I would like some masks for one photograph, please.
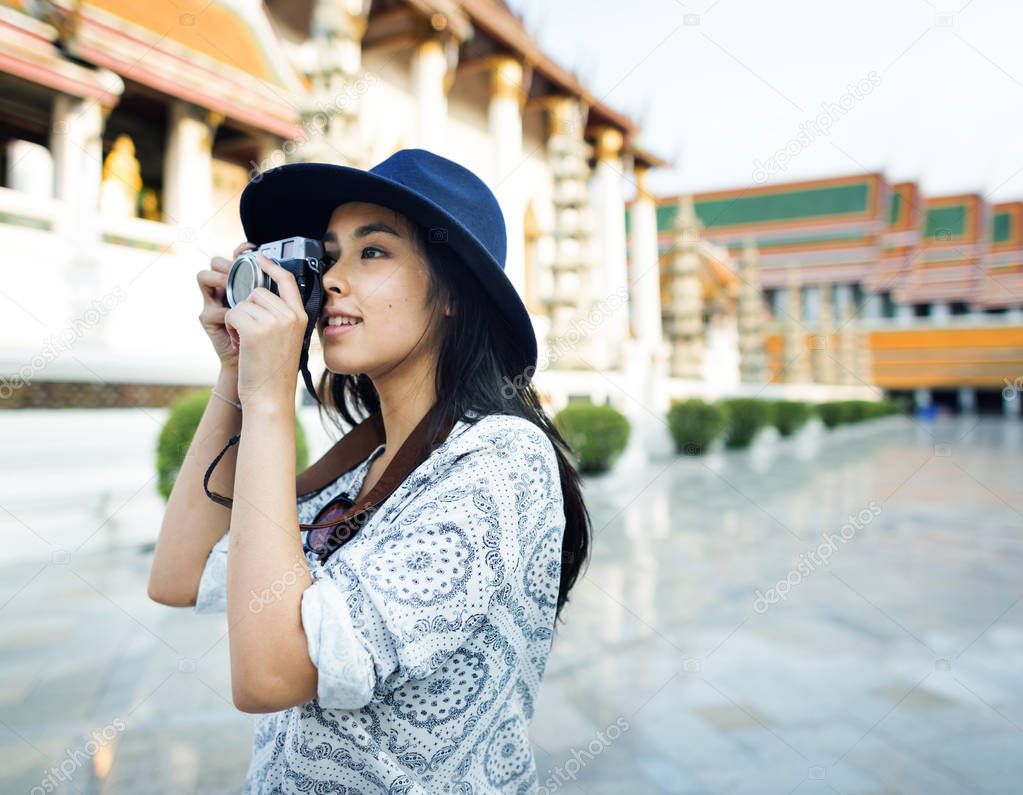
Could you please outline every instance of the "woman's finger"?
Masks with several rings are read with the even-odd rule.
[[[274,295],[271,291],[263,287],[258,287],[250,293],[247,299],[271,312],[277,317],[288,322],[294,322],[296,316],[293,310],[278,295]]]
[[[227,275],[216,271],[205,270],[197,273],[197,281],[203,293],[207,304],[218,303],[226,287]]]
[[[280,297],[296,312],[305,312],[300,292],[293,274],[263,255],[257,255],[262,268],[277,284]]]
[[[233,263],[233,260],[229,260],[223,257],[216,256],[211,258],[210,263],[210,268],[217,272],[228,274]]]
[[[250,250],[255,250],[258,248],[254,243],[247,241],[241,243],[235,248],[233,253],[233,257],[236,258],[245,251]]]
[[[219,305],[215,305],[211,304],[200,313],[200,318],[211,323],[224,325],[225,321],[225,315],[229,308]]]

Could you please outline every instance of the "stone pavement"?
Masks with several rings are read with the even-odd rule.
[[[716,453],[702,459],[676,458],[587,480],[587,496],[595,527],[594,556],[563,614],[532,730],[543,793],[765,793],[773,795],[824,793],[1012,793],[1023,788],[1023,425],[999,418],[961,417],[929,424],[892,417],[828,432],[815,425],[793,440],[762,440],[750,451]],[[238,793],[248,761],[253,720],[231,705],[225,618],[155,605],[145,595],[151,552],[127,548],[11,564],[0,569],[0,793]]]

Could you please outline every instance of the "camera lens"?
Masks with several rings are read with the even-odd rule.
[[[259,286],[269,287],[269,278],[264,274],[257,261],[251,254],[245,253],[238,257],[234,262],[228,276],[226,288],[226,293],[229,306],[234,306],[248,297]]]

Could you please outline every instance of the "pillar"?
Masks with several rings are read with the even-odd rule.
[[[858,352],[858,323],[853,313],[852,301],[840,299],[838,303],[840,315],[840,326],[838,336],[838,382],[847,385],[854,385],[861,384],[861,364]]]
[[[647,186],[648,167],[635,167],[637,193],[631,208],[631,233],[630,306],[632,322],[636,337],[645,350],[650,351],[663,343],[662,316],[660,302],[660,273],[655,201]]]
[[[205,228],[211,218],[213,210],[212,144],[218,118],[205,110],[181,101],[174,101],[170,107],[168,123],[168,138],[164,161],[164,221],[178,227],[180,247],[186,251],[204,248]]]
[[[1019,418],[1023,412],[1023,399],[1021,399],[1021,391],[1008,387],[1002,390],[1003,406],[1003,412],[1005,416],[1010,417]]]
[[[598,131],[595,145],[596,165],[594,176],[597,224],[599,232],[599,271],[593,282],[596,302],[608,300],[617,295],[628,295],[628,284],[626,256],[625,214],[622,151],[624,139],[620,130],[605,126]],[[610,313],[602,325],[600,337],[604,343],[603,361],[597,365],[614,370],[621,366],[623,346],[628,337],[628,310]]]
[[[670,371],[672,376],[696,381],[702,377],[704,348],[703,299],[699,270],[700,266],[699,240],[700,224],[695,214],[692,196],[684,196],[680,202],[674,225],[673,254],[670,267],[670,330],[671,354]]]
[[[962,413],[975,413],[976,409],[976,390],[971,387],[960,387],[958,390],[958,407]]]
[[[68,263],[68,270],[61,277],[66,284],[75,286],[69,291],[70,299],[67,308],[72,316],[83,316],[101,289],[99,254],[102,234],[99,212],[99,201],[102,178],[102,134],[105,124],[105,111],[99,100],[59,95],[54,99],[50,146],[53,157],[54,196],[63,202],[64,209],[58,215],[56,232],[67,241],[73,253]],[[97,346],[102,336],[102,328],[93,331],[78,344],[83,348]]]
[[[6,159],[7,163],[6,184],[12,190],[38,198],[48,199],[53,197],[54,181],[54,166],[52,153],[45,146],[24,140],[10,140],[6,148]]]
[[[754,239],[745,239],[740,259],[740,283],[737,310],[740,381],[744,383],[763,383],[766,379],[766,364],[765,337],[766,315],[760,281],[758,253]]]
[[[368,156],[364,142],[358,134],[357,111],[360,99],[376,81],[376,75],[362,73],[362,39],[368,21],[362,10],[365,4],[358,0],[315,0],[310,29],[310,39],[316,53],[311,71],[305,72],[309,82],[308,99],[301,110],[305,139],[295,152],[291,143],[284,153],[289,161],[324,162],[359,166]]]
[[[811,379],[810,365],[807,354],[805,329],[802,318],[803,303],[802,299],[801,276],[797,267],[790,267],[787,272],[786,291],[786,309],[782,319],[784,327],[783,336],[783,372],[785,383],[808,383]]]
[[[417,111],[417,136],[418,146],[438,153],[443,153],[446,136],[447,100],[445,80],[448,69],[443,41],[437,37],[431,37],[419,43],[415,49],[412,58],[412,79]]]
[[[820,311],[813,348],[814,370],[814,380],[819,383],[828,384],[836,383],[836,366],[834,344],[834,317],[831,285],[827,283],[820,285]]]
[[[878,320],[882,318],[882,298],[881,293],[875,292],[864,293],[863,316],[864,320],[870,322]]]
[[[525,214],[528,201],[525,175],[521,167],[523,155],[522,135],[523,67],[519,61],[511,57],[499,56],[494,60],[490,73],[489,128],[494,147],[496,170],[495,192],[504,214],[507,236],[506,273],[520,295],[525,295]]]
[[[560,369],[576,369],[591,366],[590,330],[583,317],[587,309],[584,296],[585,280],[589,274],[588,258],[591,227],[587,185],[590,171],[587,163],[589,148],[583,137],[585,110],[575,97],[563,96],[554,98],[547,106],[548,128],[547,155],[553,179],[554,229],[555,251],[551,265],[552,291],[548,300],[550,324],[547,346],[549,367]]]

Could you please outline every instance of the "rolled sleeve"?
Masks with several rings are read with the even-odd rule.
[[[227,591],[226,587],[228,542],[228,533],[225,533],[212,548],[206,562],[197,588],[196,601],[193,611],[198,614],[217,613],[226,613],[227,605]]]
[[[317,698],[322,708],[358,709],[370,702],[374,689],[373,661],[353,627],[344,594],[337,584],[319,570],[313,570],[314,581],[303,593],[301,603],[301,619],[306,635],[310,659],[318,671]]]

